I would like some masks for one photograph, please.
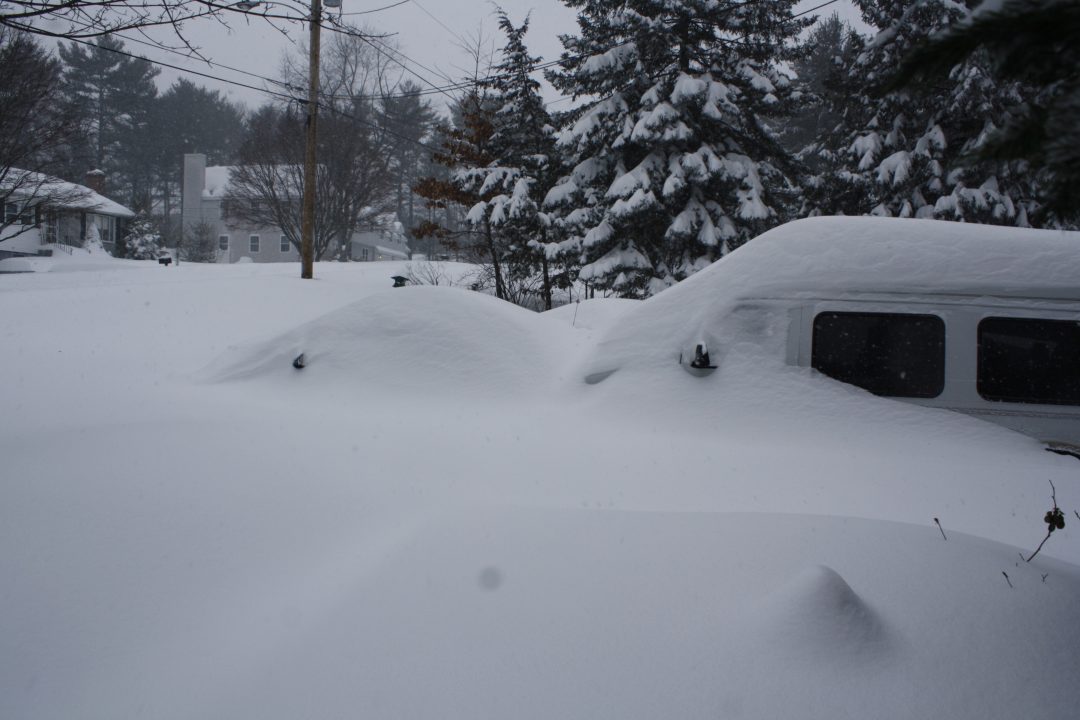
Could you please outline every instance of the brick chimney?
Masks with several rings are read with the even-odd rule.
[[[84,183],[86,187],[99,194],[104,195],[105,189],[106,174],[101,169],[94,169],[86,173]]]

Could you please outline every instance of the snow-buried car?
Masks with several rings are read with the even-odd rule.
[[[584,376],[593,385],[622,370],[681,366],[695,375],[723,374],[724,357],[732,346],[749,341],[777,361],[796,368],[808,368],[878,395],[923,405],[960,411],[1023,432],[1060,449],[1080,450],[1080,232],[1033,230],[914,219],[829,217],[798,220],[765,233],[697,275],[651,299],[611,330]]]

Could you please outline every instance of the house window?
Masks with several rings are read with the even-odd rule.
[[[260,250],[260,235],[250,235],[249,240],[249,248],[250,252],[254,253],[258,253]]]
[[[977,392],[985,399],[994,401],[1064,405],[1080,405],[1080,323],[1072,321],[1020,318],[988,317],[979,322],[978,329]]]
[[[218,242],[218,249],[221,251],[229,251],[229,237],[226,233],[222,235],[219,235]]]
[[[33,211],[29,206],[19,207],[17,203],[11,202],[5,203],[4,223],[7,225],[15,224],[28,225],[34,224]]]
[[[87,226],[87,233],[92,225],[97,234],[98,239],[106,248],[110,250],[115,241],[115,218],[111,216],[100,215],[96,214],[87,214],[86,218]]]
[[[895,397],[928,398],[938,397],[944,388],[945,366],[945,328],[942,319],[933,315],[838,312],[823,312],[814,318],[811,367],[833,378],[865,389],[877,395]]]
[[[290,251],[290,243],[288,239],[284,234],[280,238],[280,252],[286,253]]]

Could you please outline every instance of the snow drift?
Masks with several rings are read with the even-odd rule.
[[[540,391],[550,382],[553,353],[528,329],[535,314],[481,293],[426,286],[392,290],[375,294],[275,337],[230,350],[198,375],[207,382],[229,382],[258,379],[290,383],[305,388],[320,386],[338,392],[379,391],[495,398]],[[306,364],[300,372],[291,363],[302,353]]]

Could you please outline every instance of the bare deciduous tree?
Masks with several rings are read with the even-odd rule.
[[[359,36],[337,36],[329,43],[322,67],[315,213],[314,246],[316,261],[332,256],[345,259],[352,233],[386,211],[392,199],[391,157],[385,130],[378,115],[376,99],[379,88],[389,86],[385,56],[371,50]],[[267,105],[255,113],[249,122],[249,133],[239,152],[239,161],[232,171],[226,215],[255,226],[277,226],[296,249],[300,250],[304,144],[303,117],[292,108]],[[296,70],[296,62],[286,59],[283,70],[287,83]]]
[[[197,50],[185,37],[185,24],[196,19],[210,17],[228,27],[231,20],[255,16],[270,23],[284,34],[287,24],[306,20],[310,13],[310,4],[304,0],[280,0],[274,3],[240,3],[229,0],[5,0],[0,5],[0,27],[49,37],[86,40],[124,31],[166,28],[173,34],[174,42],[157,41],[161,46],[182,47],[197,56]]]
[[[314,245],[316,261],[341,254],[356,229],[383,212],[389,197],[387,165],[388,159],[368,132],[350,116],[329,112],[320,119],[320,161],[316,169],[316,190]],[[278,227],[294,247],[300,249],[301,201],[303,186],[303,120],[298,115],[267,105],[257,112],[251,120],[249,136],[241,148],[239,162],[231,171],[229,196],[223,210],[226,217],[259,227]]]
[[[53,175],[63,163],[63,157],[79,131],[79,119],[71,106],[58,98],[61,82],[61,66],[32,37],[24,33],[0,26],[0,211],[0,231],[6,240],[31,228],[41,211],[73,203],[87,193],[77,186],[59,181]]]

